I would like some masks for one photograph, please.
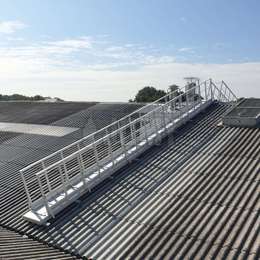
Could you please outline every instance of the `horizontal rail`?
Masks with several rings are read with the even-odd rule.
[[[79,152],[82,152],[93,146],[93,144],[97,144],[103,140],[103,141],[106,140],[107,136],[115,134],[118,130],[122,130],[126,129],[131,125],[136,123],[139,122],[140,119],[143,118],[147,117],[160,110],[161,110],[161,107],[158,107],[137,119],[135,119],[128,124],[124,126],[123,126],[117,130],[106,135],[97,140],[93,141],[94,142],[90,144],[85,147],[80,149],[77,151],[76,151],[65,158],[58,161],[40,171],[41,172],[36,173],[36,175],[39,175],[45,171],[50,169],[54,166],[58,165],[59,164],[63,161],[69,160],[72,157]],[[182,94],[178,96],[178,98],[174,98],[172,101],[177,100],[180,97],[182,97],[186,94]],[[164,103],[167,105],[170,104],[171,100],[170,102],[169,102]],[[28,167],[23,169],[21,170],[23,171],[29,168]],[[46,158],[48,158],[47,156]]]
[[[49,216],[54,217],[57,208],[61,205],[63,206],[71,201],[69,198],[73,192],[81,190],[82,186],[86,190],[90,190],[94,185],[113,172],[121,166],[135,158],[138,154],[146,149],[150,144],[155,143],[161,138],[171,129],[173,129],[190,116],[201,107],[209,101],[218,100],[226,102],[236,99],[235,95],[230,90],[223,82],[219,87],[210,79],[190,88],[186,87],[186,91],[175,96],[176,91],[170,93],[156,101],[142,108],[98,131],[77,141],[50,155],[26,167],[20,171],[23,183],[27,196],[29,207],[32,211],[39,209],[40,204],[44,206]]]
[[[78,143],[88,139],[109,128],[118,124],[118,122],[124,121],[125,120],[138,113],[140,113],[148,108],[155,106],[153,105],[157,105],[162,101],[163,101],[168,98],[169,98],[176,93],[178,93],[185,89],[186,85],[185,87],[181,88],[178,90],[173,91],[155,101],[150,103],[145,106],[140,108],[129,114],[121,118],[117,121],[110,124],[98,130],[97,131],[86,136],[81,139],[74,142],[70,144],[65,147],[58,150],[42,159],[39,160],[23,168],[22,171],[25,171],[35,165],[39,163],[40,161],[45,160],[54,156],[74,145],[78,144]],[[203,83],[211,81],[209,80],[211,79],[204,81]],[[185,91],[182,95],[181,93],[182,96],[185,95]]]

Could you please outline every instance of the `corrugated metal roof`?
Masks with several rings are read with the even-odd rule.
[[[55,259],[68,260],[76,259],[76,258],[62,252],[58,250],[28,238],[26,236],[22,236],[14,232],[5,229],[0,226],[0,259],[7,260],[51,260]]]
[[[7,162],[11,170],[8,175],[1,172],[0,209],[0,223],[37,239],[78,254],[97,259],[188,259],[231,258],[235,259],[244,258],[258,259],[260,253],[259,240],[260,226],[259,221],[260,191],[259,183],[260,179],[260,130],[256,129],[216,127],[220,119],[229,106],[217,103],[185,125],[167,139],[163,140],[161,146],[154,147],[141,156],[138,160],[120,170],[110,179],[99,185],[92,190],[91,194],[86,194],[78,201],[69,206],[45,227],[40,227],[27,222],[22,219],[22,215],[27,209],[27,203],[24,191],[17,174],[16,161]]]
[[[168,147],[168,151],[163,155],[162,166],[172,171],[171,175],[135,207],[130,211],[112,227],[84,253],[88,256],[99,259],[232,259],[258,259],[260,252],[260,217],[259,213],[260,203],[260,170],[259,166],[260,152],[260,136],[259,129],[234,129],[210,127],[212,132],[204,131],[204,142],[190,131],[189,136],[197,139],[198,144],[193,153],[186,150],[188,145],[178,148]],[[179,156],[182,152],[186,158],[176,170],[172,160]],[[157,167],[158,159],[150,163]],[[173,144],[178,145],[177,139]],[[162,156],[161,151],[157,158]],[[147,172],[148,177],[151,173]]]
[[[49,124],[63,118],[88,108],[97,104],[96,102],[60,102],[54,103],[32,102],[8,102],[0,101],[0,121],[3,122],[21,123],[42,124]]]
[[[63,137],[59,137],[31,134],[27,134],[4,132],[0,132],[0,202],[6,201],[0,211],[0,225],[5,224],[4,217],[5,213],[3,209],[7,206],[6,210],[12,215],[20,218],[20,213],[26,209],[26,202],[19,174],[19,170],[25,166],[69,144],[87,134],[101,128],[141,107],[142,105],[125,103],[119,104],[74,103],[46,103],[24,102],[0,102],[0,119],[6,122],[18,122],[40,124],[40,123],[49,124],[56,126],[64,126],[81,127],[84,131],[80,130],[75,134],[70,134]],[[89,120],[82,120],[85,118],[94,118],[90,124]]]

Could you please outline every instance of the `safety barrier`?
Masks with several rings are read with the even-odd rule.
[[[210,79],[190,88],[188,85],[182,90],[178,90],[170,93],[156,101],[147,105],[123,118],[100,130],[75,142],[52,154],[28,166],[20,171],[27,197],[29,206],[29,211],[23,217],[27,220],[39,224],[44,224],[49,218],[54,218],[56,214],[70,204],[87,191],[91,192],[92,188],[105,179],[109,177],[117,170],[133,160],[152,145],[159,142],[161,138],[165,136],[194,116],[216,100],[223,102],[236,102],[237,98],[223,80],[218,85]]]

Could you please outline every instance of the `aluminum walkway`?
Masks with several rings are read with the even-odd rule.
[[[82,195],[110,176],[117,170],[133,160],[151,146],[159,142],[163,138],[206,108],[216,100],[224,102],[236,101],[236,97],[223,81],[218,86],[211,80],[207,80],[199,85],[185,91],[178,95],[176,92],[170,93],[161,99],[138,110],[126,117],[91,135],[86,137],[43,159],[21,170],[21,174],[28,200],[30,210],[24,215],[24,219],[39,224],[43,224],[70,204],[75,201]],[[35,186],[39,187],[35,191]]]
[[[168,137],[163,139],[159,146],[153,146],[135,160],[118,171],[98,185],[56,215],[54,219],[50,219],[47,226],[40,226],[24,220],[21,215],[28,210],[28,204],[22,182],[10,185],[7,181],[3,182],[0,199],[0,223],[18,232],[45,243],[91,259],[189,259],[211,259],[214,255],[216,259],[259,259],[260,254],[259,239],[259,211],[260,207],[259,190],[260,173],[259,169],[260,149],[260,129],[233,128],[217,126],[222,117],[229,108],[231,104],[220,102],[214,102],[211,106],[175,131]],[[10,182],[15,177],[20,177],[17,172],[9,177]]]

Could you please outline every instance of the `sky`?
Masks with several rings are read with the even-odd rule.
[[[196,76],[203,80],[211,78],[217,81],[223,80],[233,89],[237,96],[260,97],[260,0],[129,0],[0,0],[0,93],[5,94],[18,93],[28,95],[56,96],[66,100],[85,101],[104,101],[109,102],[126,101],[134,97],[137,91],[146,85],[166,90],[170,84],[185,85],[183,77]]]

